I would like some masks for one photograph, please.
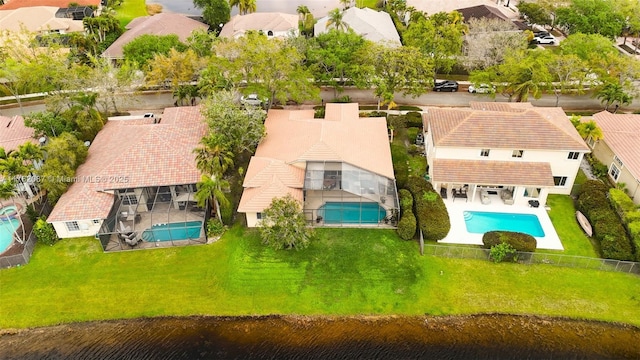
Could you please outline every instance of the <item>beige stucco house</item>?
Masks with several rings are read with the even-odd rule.
[[[401,46],[400,38],[397,30],[389,14],[383,11],[378,11],[368,8],[362,8],[352,7],[343,11],[342,21],[357,34],[368,40],[390,46]],[[325,16],[317,21],[314,27],[314,35],[316,36],[329,31],[334,28],[328,24],[329,20],[329,16]]]
[[[238,38],[243,36],[249,31],[254,31],[261,32],[269,38],[284,38],[292,36],[298,36],[298,22],[299,18],[297,14],[292,14],[273,12],[257,12],[244,15],[236,15],[231,18],[229,22],[224,25],[219,35],[220,37],[229,38]]]
[[[358,103],[339,104],[329,103],[324,119],[315,119],[313,110],[270,110],[265,123],[267,135],[259,145],[249,164],[243,185],[244,189],[237,212],[244,213],[249,227],[259,226],[262,214],[274,198],[290,194],[301,206],[310,225],[319,226],[394,226],[398,210],[398,201],[387,129],[386,118],[359,118]]]
[[[466,200],[488,203],[491,195],[508,205],[545,205],[548,194],[570,194],[583,156],[590,151],[561,108],[546,108],[534,107],[529,103],[471,102],[469,108],[428,108],[423,116],[425,135],[425,149],[429,170],[428,174],[436,190],[440,190],[442,195],[451,198],[462,192]]]
[[[640,205],[640,115],[634,114],[612,114],[605,110],[594,115],[594,119],[602,131],[603,139],[595,141],[591,138],[587,138],[587,143],[592,150],[592,154],[601,162],[607,166],[609,177],[614,183],[619,185],[624,184],[624,188],[635,203]]]
[[[172,235],[172,240],[186,240],[202,237],[204,211],[196,206],[194,198],[195,186],[201,179],[201,172],[197,169],[194,151],[207,128],[198,106],[167,108],[160,119],[155,117],[125,118],[121,119],[111,118],[90,145],[87,159],[77,170],[71,185],[58,201],[47,221],[52,224],[60,238],[95,236],[99,238],[105,250],[121,249],[122,244],[115,235],[122,232],[136,233],[143,244],[168,240],[152,231],[162,224],[162,235]],[[187,226],[194,229],[183,230]]]

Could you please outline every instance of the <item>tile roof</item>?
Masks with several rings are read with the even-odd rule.
[[[535,150],[589,151],[588,147],[570,122],[568,118],[561,108],[543,108],[533,107],[529,104],[503,103],[477,103],[471,103],[471,108],[429,108],[424,115],[425,126],[429,123],[436,146],[456,147],[491,148]]]
[[[290,193],[302,203],[302,191],[306,161],[333,161],[347,163],[392,179],[394,178],[386,121],[384,118],[359,118],[358,104],[351,104],[327,104],[325,119],[314,119],[314,110],[270,110],[265,123],[267,135],[259,145],[249,165],[243,186],[245,187],[238,210],[240,212],[258,212],[269,206],[273,198],[283,196]]]
[[[607,111],[603,111],[593,115],[594,119],[603,132],[603,140],[611,149],[617,157],[621,160],[625,167],[636,179],[640,179],[640,115],[634,114],[612,114]]]
[[[177,107],[165,109],[161,122],[157,124],[142,124],[136,121],[130,123],[126,120],[118,121],[109,121],[94,140],[89,149],[89,154],[84,164],[76,170],[76,180],[59,200],[48,219],[49,222],[78,220],[79,219],[105,219],[113,205],[114,197],[108,190],[197,183],[202,175],[195,165],[195,157],[193,150],[207,131],[207,127],[202,118],[199,107]]]
[[[29,31],[34,32],[56,30],[66,32],[73,32],[84,31],[83,21],[79,20],[75,20],[67,18],[56,18],[55,15],[59,8],[50,6],[38,6],[36,7],[25,7],[12,10],[0,10],[0,29],[18,32],[24,28]]]
[[[209,26],[205,24],[180,14],[168,13],[162,13],[152,16],[137,18],[127,25],[127,30],[113,44],[102,53],[103,57],[114,59],[123,58],[123,47],[136,38],[142,35],[148,34],[161,36],[175,34],[183,43],[189,37],[194,30],[200,29],[207,30]]]
[[[248,30],[261,31],[266,34],[268,31],[281,32],[285,32],[298,29],[299,15],[274,12],[262,13],[257,12],[244,15],[237,15],[231,18],[231,20],[223,26],[219,36],[222,37],[232,38],[244,35]]]
[[[7,152],[17,149],[19,145],[21,145],[29,141],[38,144],[38,143],[34,137],[34,129],[24,126],[24,119],[20,116],[16,116],[10,117],[0,116],[0,146]]]
[[[363,8],[351,7],[343,12],[342,20],[345,23],[358,34],[362,35],[366,39],[375,42],[387,43],[396,46],[401,46],[400,38],[396,28],[389,14],[382,11],[378,11],[368,8]],[[317,21],[314,27],[314,32],[315,36],[329,31],[327,24],[330,16],[325,16]]]
[[[480,4],[475,6],[455,9],[463,15],[465,21],[468,21],[473,18],[480,19],[484,18],[491,19],[498,19],[506,21],[509,21],[508,17],[506,16],[499,10],[494,6],[489,6],[484,4]]]
[[[415,7],[418,10],[426,12],[428,14],[434,14],[440,12],[450,12],[459,9],[483,5],[494,8],[508,18],[518,18],[520,14],[516,11],[514,11],[510,8],[503,6],[496,6],[496,2],[493,0],[457,0],[453,1],[445,0],[431,0],[427,1],[421,0],[407,0],[407,5]]]
[[[48,6],[60,8],[64,8],[68,7],[70,3],[79,4],[76,6],[87,6],[92,5],[98,7],[101,5],[101,0],[36,0],[11,0],[0,6],[0,10],[11,10],[21,8],[41,6]]]
[[[433,166],[433,181],[447,183],[466,183],[500,185],[511,185],[516,184],[524,186],[534,186],[545,187],[554,186],[553,177],[549,163],[537,162],[495,161],[471,160],[443,159],[435,159]]]

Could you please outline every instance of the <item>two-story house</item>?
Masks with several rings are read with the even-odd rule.
[[[436,190],[440,190],[443,197],[456,199],[462,192],[465,201],[478,201],[488,205],[492,202],[514,205],[545,206],[548,194],[570,194],[584,154],[591,152],[561,108],[546,108],[534,107],[528,103],[470,102],[470,108],[429,108],[423,115],[425,137],[425,151],[429,168],[428,175]]]

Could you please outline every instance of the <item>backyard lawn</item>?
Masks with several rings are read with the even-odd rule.
[[[261,244],[256,232],[235,226],[218,242],[209,245],[104,254],[94,238],[66,239],[51,247],[38,244],[30,265],[0,271],[0,328],[22,328],[80,321],[174,315],[330,314],[335,315],[369,314],[444,315],[491,313],[537,314],[640,324],[640,282],[635,275],[600,271],[565,268],[543,265],[498,264],[477,260],[439,258],[419,255],[417,243],[399,239],[394,231],[374,229],[322,229],[317,231],[317,240],[307,249],[300,251],[275,251]]]
[[[122,4],[118,7],[116,7],[116,17],[120,22],[121,26],[124,28],[129,22],[135,18],[148,15],[145,0],[124,0]]]

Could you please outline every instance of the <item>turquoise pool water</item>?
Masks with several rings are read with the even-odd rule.
[[[12,205],[11,206],[7,206],[0,209],[0,219],[5,220],[6,220],[7,217],[12,218],[16,216],[17,214],[17,207]]]
[[[15,230],[19,228],[20,224],[18,219],[12,219],[8,221],[4,220],[0,220],[0,253],[4,252],[13,242],[13,234]]]
[[[365,203],[353,202],[327,202],[319,208],[318,215],[322,217],[324,222],[330,224],[356,224],[360,223],[369,224],[376,224],[386,217],[386,210],[376,203],[369,202]]]
[[[532,214],[501,213],[470,211],[464,211],[465,224],[468,232],[483,234],[489,231],[509,231],[526,233],[535,237],[544,237],[545,234],[537,216]]]
[[[143,231],[142,237],[145,241],[154,242],[177,240],[196,239],[200,237],[203,221],[192,221],[190,222],[179,222],[166,224],[154,225],[150,228]]]

